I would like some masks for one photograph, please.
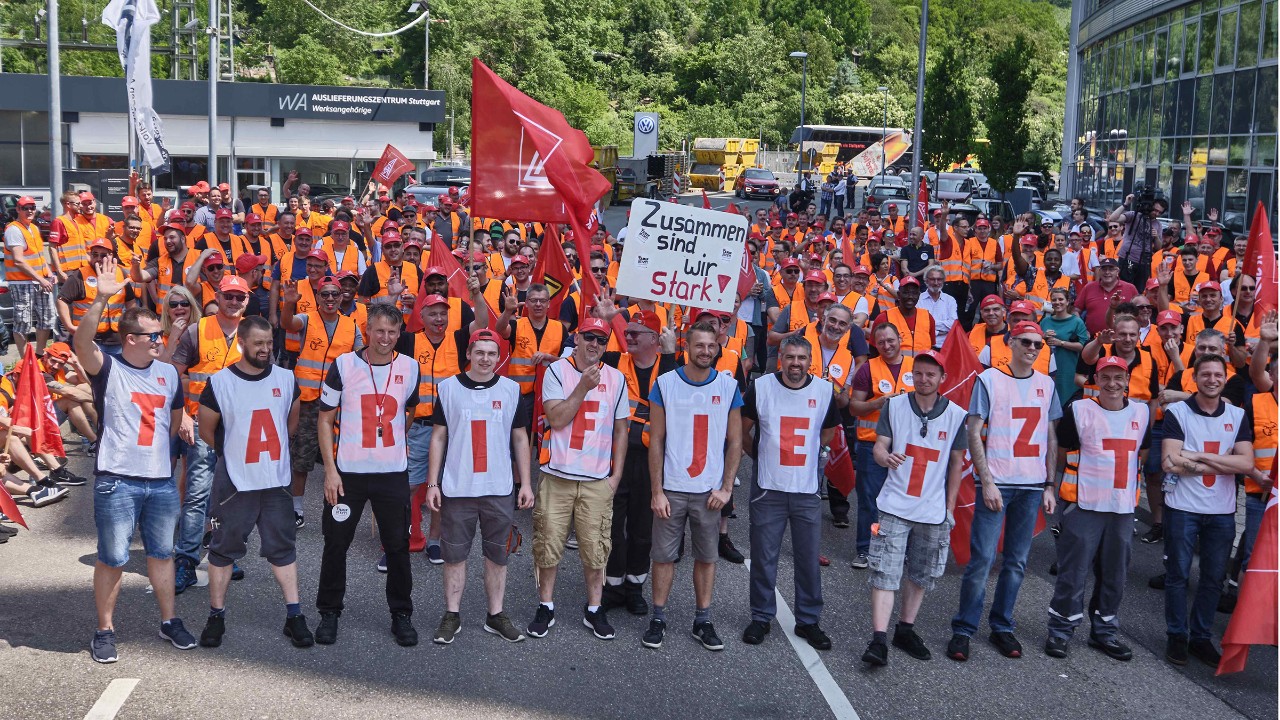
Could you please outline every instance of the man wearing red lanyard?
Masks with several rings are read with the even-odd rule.
[[[371,504],[387,559],[387,600],[392,616],[391,632],[400,646],[416,646],[418,638],[410,619],[412,612],[412,581],[408,549],[408,517],[409,493],[405,431],[418,400],[418,362],[395,351],[402,325],[401,313],[393,304],[372,304],[368,310],[369,344],[363,351],[343,354],[333,362],[322,386],[318,424],[319,447],[325,470],[323,532],[325,540],[316,606],[321,618],[314,637],[319,644],[336,643],[339,616],[344,608],[347,554],[366,501]],[[340,414],[344,431],[335,439],[334,425]]]

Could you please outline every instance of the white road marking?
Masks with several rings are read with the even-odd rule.
[[[776,619],[805,669],[823,696],[836,718],[843,720],[861,720],[844,693],[834,679],[817,651],[794,633],[795,617],[781,594],[775,589],[777,608]],[[747,558],[745,564],[749,572],[751,560]]]
[[[136,679],[121,678],[112,680],[94,705],[85,716],[84,720],[113,720],[140,680]]]

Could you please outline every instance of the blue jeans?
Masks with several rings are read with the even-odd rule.
[[[1235,536],[1234,514],[1199,514],[1166,507],[1164,525],[1166,578],[1165,583],[1165,611],[1168,636],[1188,636],[1193,640],[1209,639]],[[1188,616],[1187,594],[1191,563],[1198,545],[1200,574],[1193,605]]]
[[[410,488],[416,487],[427,481],[429,455],[432,433],[434,426],[429,424],[414,422],[408,427],[406,442],[408,452],[407,469]]]
[[[202,540],[204,535],[217,456],[215,451],[200,438],[196,427],[195,444],[186,444],[186,484],[177,531],[176,552],[178,559],[188,559],[194,566],[200,562]]]
[[[857,510],[856,550],[860,555],[869,553],[871,537],[871,527],[878,519],[876,500],[887,478],[888,470],[875,462],[873,455],[874,442],[858,441],[855,451],[856,491],[858,503]]]
[[[988,509],[982,499],[981,486],[976,489],[975,512],[971,527],[970,560],[963,575],[959,608],[952,620],[953,633],[969,637],[976,634],[985,600],[988,576],[994,561],[1003,528],[1002,565],[988,619],[991,632],[1014,632],[1013,608],[1023,580],[1036,522],[1043,495],[1040,488],[1020,489],[1005,487],[1000,488],[1003,504],[1002,511],[995,512]]]
[[[771,622],[777,616],[776,589],[778,561],[786,528],[790,526],[794,569],[795,617],[798,625],[814,624],[819,621],[823,605],[819,559],[821,535],[821,497],[817,494],[804,494],[762,489],[753,481],[751,491],[749,602],[753,621]]]
[[[1268,495],[1266,493],[1261,497],[1246,496],[1245,502],[1246,510],[1244,535],[1241,541],[1240,564],[1240,572],[1242,573],[1246,570],[1258,534],[1261,526]]]
[[[135,527],[140,525],[145,554],[150,558],[165,560],[172,558],[174,550],[173,538],[179,511],[179,502],[175,483],[171,479],[157,480],[143,480],[104,474],[94,477],[94,516],[97,533],[97,551],[98,561],[110,567],[119,568],[128,562],[130,545]]]

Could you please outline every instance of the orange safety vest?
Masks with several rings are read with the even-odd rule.
[[[1180,269],[1174,273],[1173,280],[1173,284],[1174,288],[1173,293],[1172,302],[1181,304],[1189,301],[1192,293],[1199,285],[1210,280],[1210,276],[1205,272],[1200,272],[1193,282],[1189,281],[1185,273]]]
[[[416,293],[422,284],[417,267],[403,261],[400,266],[401,278],[408,291]],[[388,296],[386,289],[387,284],[391,276],[391,266],[383,259],[373,265],[379,282],[378,291],[370,298],[380,298]]]
[[[788,307],[792,301],[792,293],[788,293],[780,279],[775,279],[772,284],[776,301],[777,301],[779,309]],[[796,288],[802,288],[802,283],[796,282]]]
[[[793,332],[812,323],[802,287],[798,286],[795,295],[789,304],[790,312],[788,331]]]
[[[352,318],[339,314],[332,338],[328,335],[322,316],[317,310],[305,314],[308,319],[305,334],[294,370],[302,401],[313,401],[320,397],[322,384],[332,362],[340,355],[354,350],[356,334],[356,323]]]
[[[58,217],[63,229],[63,244],[55,246],[61,269],[67,273],[88,263],[87,251],[84,240],[82,239],[78,222],[78,217],[65,214]]]
[[[991,282],[996,282],[998,278],[998,270],[983,271],[983,262],[990,263],[993,267],[998,266],[1001,255],[999,242],[989,237],[985,245],[976,237],[966,239],[965,250],[965,258],[968,264],[970,279]]]
[[[330,268],[335,274],[342,271],[347,271],[359,273],[359,259],[363,254],[355,243],[349,240],[341,262],[338,262],[336,253],[331,243],[326,244],[322,249],[328,258]],[[411,288],[416,294],[418,288]],[[367,256],[365,256],[367,264]]]
[[[339,307],[339,311],[344,315],[353,319],[360,330],[364,338],[368,339],[367,320],[367,307],[364,303],[356,302],[352,302],[353,306],[350,312],[343,312]]]
[[[870,358],[871,389],[866,400],[871,401],[883,396],[912,390],[914,386],[912,373],[913,357],[902,355],[899,375],[895,379],[887,363],[880,357]],[[857,417],[857,436],[859,441],[876,442],[876,427],[880,414],[878,409]]]
[[[315,295],[315,291],[308,279],[303,279],[298,282],[297,287],[300,296],[295,308],[295,315],[305,315],[317,310],[318,306]],[[285,329],[285,349],[290,352],[301,353],[301,334]],[[282,310],[284,304],[282,299],[281,304]]]
[[[1152,399],[1150,391],[1150,383],[1153,376],[1158,376],[1159,368],[1149,351],[1140,346],[1135,349],[1135,361],[1130,364],[1130,381],[1127,396],[1131,400],[1146,402]],[[1089,398],[1095,398],[1099,396],[1099,387],[1092,382],[1083,387],[1083,396]],[[1103,345],[1103,351],[1099,357],[1106,357],[1114,354],[1113,345]]]
[[[185,276],[191,265],[198,256],[192,251],[188,250],[179,265],[175,265],[173,259],[162,247],[157,262],[157,292],[158,300],[163,301],[172,287],[176,285],[185,285]]]
[[[627,384],[630,420],[631,424],[639,423],[642,427],[642,444],[648,448],[650,440],[648,407],[647,391],[651,391],[658,375],[658,360],[652,369],[646,393],[642,396],[639,385],[639,381],[635,371],[634,357],[629,352],[620,354],[617,368],[623,375]],[[639,411],[642,406],[646,410],[642,417]]]
[[[931,350],[933,346],[933,338],[924,331],[930,321],[929,312],[915,307],[914,330],[909,327],[906,318],[898,307],[889,307],[886,312],[888,322],[897,327],[902,338],[901,351],[904,356],[913,357],[917,353]]]
[[[946,273],[945,282],[968,282],[970,269],[965,250],[965,245],[958,241],[952,233],[950,245],[951,253],[943,257],[940,244],[936,249],[938,262]]]
[[[557,319],[547,318],[540,342],[531,321],[528,317],[519,317],[516,323],[514,342],[511,347],[511,354],[508,369],[508,377],[518,383],[522,394],[533,393],[536,374],[536,369],[533,363],[533,355],[538,352],[559,356],[563,349],[565,330],[563,323]]]
[[[969,335],[970,344],[973,348],[975,354],[980,354],[983,348],[991,343],[993,338],[1007,334],[1008,326],[1000,332],[993,335],[988,333],[987,324],[980,322],[975,324]]]
[[[82,276],[84,292],[84,297],[70,304],[70,312],[73,322],[79,324],[96,297],[97,291],[97,274],[91,264],[87,264],[78,271]],[[97,325],[96,333],[114,332],[118,330],[118,324],[125,308],[126,289],[122,289],[110,297]],[[126,279],[123,271],[117,266],[115,273],[116,279],[123,283]]]
[[[15,227],[22,233],[26,240],[26,247],[23,252],[26,262],[35,272],[37,276],[43,276],[47,268],[44,241],[39,229],[34,222],[24,226],[20,221],[13,221],[5,228]],[[35,281],[32,277],[18,267],[13,257],[13,253],[7,247],[4,255],[4,263],[7,282],[22,281]]]
[[[434,405],[437,394],[436,389],[439,383],[462,372],[465,362],[458,355],[457,344],[451,334],[446,332],[439,346],[434,346],[425,333],[419,333],[414,336],[414,356],[420,367],[419,402],[415,410],[414,418],[430,418],[434,411]]]
[[[199,408],[199,399],[209,379],[217,372],[238,361],[241,356],[234,330],[230,338],[224,336],[216,314],[201,318],[197,326],[195,358],[196,362],[187,368],[186,401],[186,412],[194,418]]]
[[[1048,306],[1050,290],[1057,288],[1069,289],[1071,282],[1069,275],[1060,274],[1058,279],[1051,286],[1047,280],[1046,273],[1042,269],[1036,273],[1035,280],[1029,290],[1026,286],[1025,280],[1018,279],[1009,287],[1016,292],[1020,285],[1023,289],[1022,294],[1024,300],[1032,303],[1041,311]]]
[[[813,349],[811,363],[809,370],[810,374],[831,381],[837,392],[842,391],[854,368],[855,361],[847,346],[848,334],[842,337],[838,346],[830,361],[824,365],[823,360],[823,354],[817,330],[817,324],[813,323],[806,330],[804,336],[810,343]]]
[[[258,215],[262,217],[265,223],[274,223],[276,219],[278,210],[276,205],[268,203],[265,209],[259,203],[255,203],[250,207],[250,212]]]
[[[1185,336],[1186,340],[1183,344],[1182,358],[1186,367],[1191,368],[1191,355],[1194,351],[1195,339],[1202,330],[1206,329],[1204,317],[1202,312],[1196,312],[1185,319]],[[1227,345],[1231,347],[1234,342],[1234,334],[1239,322],[1229,314],[1228,309],[1224,308],[1220,317],[1210,327],[1219,331],[1225,336]]]
[[[1277,422],[1278,414],[1276,397],[1272,392],[1254,392],[1252,400],[1252,409],[1254,428],[1254,466],[1264,472],[1270,472],[1275,461],[1277,448]],[[1249,476],[1245,476],[1245,493],[1258,493],[1263,491]]]

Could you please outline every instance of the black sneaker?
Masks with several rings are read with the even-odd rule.
[[[665,621],[653,617],[650,622],[648,629],[642,636],[642,646],[648,648],[659,649],[662,645],[665,633]]]
[[[1148,583],[1148,587],[1152,589],[1161,590],[1165,590],[1166,574],[1162,573],[1149,579]]]
[[[96,630],[90,646],[91,658],[96,662],[105,664],[114,663],[119,659],[115,641],[115,634],[113,630]]]
[[[64,465],[50,472],[50,479],[62,486],[81,486],[87,484],[87,479],[72,473]]]
[[[869,559],[867,553],[858,553],[849,566],[853,569],[867,569],[869,566]]]
[[[1101,651],[1109,657],[1119,661],[1128,661],[1132,659],[1133,655],[1132,649],[1113,637],[1106,640],[1102,640],[1090,634],[1088,641],[1088,646],[1097,649]]]
[[[795,628],[795,634],[799,637],[806,640],[810,646],[817,650],[830,650],[832,646],[831,640],[819,626],[816,622],[811,624],[797,624]]]
[[[1068,643],[1066,639],[1058,637],[1050,636],[1045,641],[1044,651],[1047,656],[1058,659],[1065,659],[1068,655]],[[1091,638],[1091,647],[1093,643]]]
[[[413,627],[409,613],[403,612],[397,612],[392,614],[392,621],[391,632],[394,637],[397,644],[403,647],[411,647],[418,645],[418,634],[415,628]]]
[[[283,634],[289,638],[293,646],[299,648],[311,647],[315,642],[315,637],[307,626],[305,615],[300,614],[295,616],[287,618],[283,630]]]
[[[892,644],[918,660],[931,660],[931,653],[913,628],[904,628],[900,625],[895,627]]]
[[[314,636],[315,643],[326,645],[330,645],[335,643],[338,635],[338,619],[340,614],[336,612],[320,612],[320,621],[317,627]]]
[[[461,628],[460,614],[455,612],[445,612],[433,637],[433,643],[443,645],[447,645],[453,642]]]
[[[765,636],[769,634],[771,627],[769,623],[757,620],[753,620],[744,630],[742,637],[743,642],[750,645],[759,645],[764,642]]]
[[[989,640],[997,649],[1001,654],[1008,658],[1014,659],[1022,657],[1022,646],[1013,634],[1009,632],[997,632],[993,631],[989,636]]]
[[[1221,659],[1221,655],[1210,639],[1198,639],[1190,641],[1188,648],[1191,656],[1194,657],[1210,667],[1216,668],[1220,663]]]
[[[599,639],[608,640],[614,639],[616,634],[614,628],[609,624],[606,611],[602,608],[594,612],[588,611],[584,605],[584,616],[583,623],[587,628],[591,629],[593,634]]]
[[[304,528],[306,523],[304,514],[299,513],[295,513],[295,529],[300,529]]]
[[[1187,665],[1189,657],[1188,637],[1180,635],[1169,635],[1167,640],[1166,655],[1166,659],[1174,665],[1183,666]]]
[[[846,529],[850,527],[850,522],[847,515],[838,515],[833,518],[833,527],[840,529]]]
[[[484,626],[484,630],[489,633],[496,635],[509,642],[515,643],[525,640],[525,635],[518,630],[505,613],[501,612],[496,614],[488,615]]]
[[[727,533],[724,533],[719,535],[719,556],[729,562],[736,564],[743,564],[745,559],[742,553],[733,544]]]
[[[201,647],[215,648],[221,645],[223,636],[225,633],[225,618],[221,615],[210,615],[202,632],[199,641]]]
[[[379,559],[376,564],[376,570],[380,573],[388,573],[387,556],[384,552]]]
[[[861,659],[865,664],[876,666],[885,666],[888,662],[888,649],[886,644],[873,639],[869,644]]]
[[[712,623],[708,621],[694,624],[692,631],[693,636],[700,641],[704,648],[713,651],[720,651],[724,649],[724,644],[716,632]]]
[[[549,631],[549,629],[555,625],[554,611],[546,606],[540,603],[537,608],[534,620],[527,626],[527,634],[532,637],[539,638],[545,637]]]
[[[947,657],[958,662],[964,662],[969,658],[970,652],[970,637],[959,634],[953,634],[948,644],[946,652]]]
[[[1145,544],[1155,544],[1161,542],[1163,538],[1163,527],[1162,523],[1154,523],[1151,527],[1148,532],[1143,535],[1140,539]]]
[[[197,640],[186,629],[181,619],[175,618],[161,624],[159,634],[161,638],[169,642],[176,648],[183,650],[193,649],[198,645]]]
[[[238,562],[233,561],[231,579],[234,581],[242,581],[245,577],[245,572],[238,564]]]

